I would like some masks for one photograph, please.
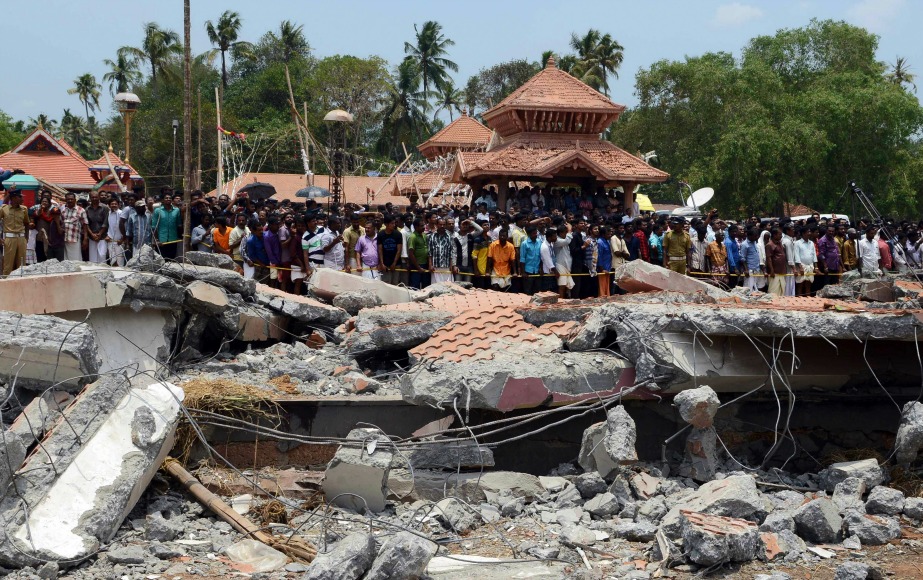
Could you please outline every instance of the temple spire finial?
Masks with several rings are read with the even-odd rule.
[[[556,62],[553,54],[551,54],[548,59],[545,68],[556,68]]]

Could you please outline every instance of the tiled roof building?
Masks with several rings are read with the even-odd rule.
[[[592,190],[597,186],[624,188],[626,207],[631,205],[634,188],[640,183],[662,183],[669,177],[667,173],[654,168],[639,158],[600,138],[600,134],[616,121],[625,108],[557,67],[551,57],[545,68],[495,106],[482,115],[487,125],[501,137],[501,144],[482,152],[459,152],[451,180],[468,183],[476,189],[495,182],[499,187],[501,207],[504,203],[509,181],[537,181],[558,184],[572,184]]]

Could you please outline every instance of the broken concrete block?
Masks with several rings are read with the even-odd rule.
[[[579,465],[586,471],[597,471],[603,478],[607,478],[619,465],[610,458],[603,443],[607,427],[607,422],[601,422],[590,426],[584,431],[578,461]]]
[[[232,258],[228,255],[208,252],[203,252],[189,251],[182,256],[184,261],[196,266],[203,266],[223,269],[228,270],[234,270],[235,266]]]
[[[454,317],[450,312],[426,308],[406,310],[380,308],[361,311],[356,318],[348,323],[352,327],[346,332],[337,331],[337,336],[345,348],[350,352],[357,353],[370,352],[378,350],[408,350],[429,340],[437,330],[449,323]]]
[[[433,542],[407,531],[400,531],[385,541],[364,580],[387,580],[420,578],[424,577],[427,566],[439,547]]]
[[[41,440],[46,432],[55,424],[63,411],[74,399],[74,395],[65,391],[53,390],[47,390],[30,402],[10,425],[6,435],[18,438],[24,448],[28,449],[36,442]]]
[[[886,576],[872,566],[866,563],[853,561],[849,562],[845,562],[837,566],[833,580],[883,580]]]
[[[692,428],[686,440],[685,453],[685,458],[679,469],[679,473],[685,477],[689,477],[700,482],[711,481],[717,472],[717,434],[713,427],[703,429]]]
[[[307,573],[301,577],[301,580],[359,580],[371,567],[376,555],[374,538],[366,532],[355,532],[338,541],[329,552],[319,552],[309,567]]]
[[[139,251],[135,252],[131,259],[126,264],[128,268],[154,272],[161,270],[165,263],[164,258],[149,245],[144,245]]]
[[[701,429],[711,427],[720,404],[717,394],[708,386],[703,386],[698,388],[686,389],[676,395],[673,402],[678,408],[682,419],[694,427]]]
[[[872,489],[865,504],[865,511],[870,514],[898,515],[903,511],[905,499],[904,495],[901,491],[884,486],[879,485]]]
[[[448,528],[458,533],[463,534],[473,529],[478,526],[481,520],[480,514],[475,511],[465,503],[461,502],[456,498],[448,497],[437,502],[432,512],[432,514],[446,524]]]
[[[5,494],[7,489],[13,478],[13,474],[22,464],[25,458],[27,449],[17,437],[8,431],[3,433],[0,439],[0,495]]]
[[[606,492],[597,495],[586,502],[583,508],[594,516],[601,519],[605,519],[620,512],[621,508],[618,501],[612,493]]]
[[[817,291],[817,297],[839,300],[848,300],[854,298],[854,293],[852,287],[846,284],[829,284]]]
[[[344,310],[352,316],[357,315],[361,310],[383,305],[380,297],[376,294],[367,290],[359,290],[357,291],[351,291],[342,293],[333,298],[332,303],[334,306]]]
[[[901,415],[901,420],[899,425],[895,442],[896,456],[898,463],[905,464],[913,463],[917,458],[920,449],[923,445],[923,403],[916,401],[910,401],[904,405]]]
[[[728,293],[716,287],[694,278],[673,272],[665,268],[640,260],[634,260],[625,263],[617,268],[614,275],[615,281],[618,286],[629,293],[636,292],[666,291],[681,292],[700,292],[716,298],[727,297]]]
[[[229,300],[223,288],[200,280],[196,280],[187,285],[185,289],[185,299],[184,303],[187,308],[192,311],[208,315],[218,315],[229,307]]]
[[[316,323],[334,327],[346,321],[349,315],[343,310],[323,303],[308,297],[286,293],[263,284],[256,284],[256,299],[257,303],[279,313],[283,314],[303,323]]]
[[[844,520],[847,533],[858,537],[863,545],[882,545],[901,537],[900,525],[897,519],[889,516],[864,514],[857,511],[849,511]]]
[[[805,539],[814,543],[830,543],[839,541],[841,536],[842,520],[835,504],[828,498],[818,498],[807,503],[796,510],[793,515],[798,535]]]
[[[574,483],[582,498],[587,499],[592,498],[601,493],[605,492],[608,486],[599,474],[594,471],[593,471],[576,476]]]
[[[895,292],[893,283],[885,280],[861,280],[859,283],[859,297],[863,300],[873,302],[893,302],[895,299]]]
[[[906,517],[918,520],[923,520],[923,498],[915,497],[906,498],[904,502],[903,513]]]
[[[648,521],[634,522],[621,521],[612,525],[610,529],[614,537],[635,542],[648,542],[654,540],[658,530],[656,525]]]
[[[222,287],[229,291],[240,295],[246,298],[255,295],[257,284],[255,280],[246,279],[235,271],[218,268],[171,262],[166,262],[158,272],[180,282],[199,280]]]
[[[396,304],[414,301],[420,292],[408,288],[396,286],[378,280],[374,280],[327,268],[316,268],[310,279],[310,284],[313,292],[318,296],[327,300],[331,300],[339,294],[352,291],[368,291],[378,296],[382,304]]]
[[[864,503],[862,499],[867,490],[865,482],[861,479],[854,477],[850,477],[837,484],[834,489],[832,500],[836,505],[841,514],[850,509],[857,509],[864,510]]]
[[[33,563],[34,559],[77,562],[95,553],[101,544],[109,541],[146,487],[172,446],[174,430],[179,420],[183,391],[167,382],[136,386],[123,377],[109,375],[85,388],[66,411],[67,421],[59,421],[22,465],[21,472],[28,474],[15,497],[6,497],[0,504],[0,512],[7,524],[0,532],[0,564],[7,566],[23,566]],[[132,432],[133,424],[137,432],[148,421],[135,419],[145,408],[153,420],[152,431],[144,427],[143,434]],[[32,506],[27,515],[21,509],[22,500]]]
[[[388,486],[391,492],[389,498],[398,501],[410,502],[419,500],[438,501],[446,497],[446,493],[474,504],[484,501],[488,493],[498,495],[503,492],[515,498],[521,498],[531,501],[545,492],[536,476],[518,472],[495,471],[464,473],[458,473],[420,469],[414,470],[413,477],[408,469],[395,468],[390,471]],[[395,460],[398,466],[403,462],[398,455]]]
[[[596,536],[593,531],[583,526],[573,523],[563,523],[559,538],[561,543],[568,546],[591,545],[596,542]]]
[[[768,499],[764,498],[757,489],[754,478],[746,475],[738,475],[705,483],[672,507],[662,520],[660,526],[669,539],[677,539],[681,532],[681,510],[691,511],[734,518],[758,521],[765,517],[768,512],[772,511],[772,506]]]
[[[704,566],[710,566],[727,562],[746,562],[757,558],[761,551],[761,542],[756,523],[740,519],[711,515],[683,510],[681,514],[682,520],[682,535],[685,551],[692,562]]]
[[[16,386],[43,391],[52,386],[61,390],[74,391],[94,381],[101,366],[95,334],[90,326],[47,315],[24,315],[0,311],[0,367],[14,370],[9,374],[16,377]]]
[[[794,533],[796,528],[792,513],[785,510],[776,509],[776,510],[768,514],[764,521],[760,524],[759,528],[761,532],[771,532],[776,533],[787,530]]]
[[[438,443],[423,442],[403,454],[407,459],[414,469],[451,469],[483,467],[494,467],[494,461],[493,451],[487,447],[478,445],[470,441],[459,442],[447,439]]]
[[[619,463],[637,461],[638,457],[635,446],[636,440],[636,426],[634,421],[621,404],[607,411],[606,431],[603,442],[607,453],[612,460]]]
[[[776,559],[791,556],[796,556],[804,552],[806,548],[806,543],[793,532],[789,530],[783,530],[778,532],[761,532],[760,537],[764,547],[764,553],[766,561],[772,561]]]
[[[872,488],[884,482],[884,474],[876,459],[869,459],[835,463],[818,473],[821,484],[827,492],[833,492],[837,484],[850,477],[856,477],[863,480],[868,488]]]
[[[657,494],[660,485],[663,480],[646,472],[634,472],[629,477],[629,482],[632,490],[637,497],[643,500],[649,499]]]
[[[388,478],[394,453],[394,448],[390,440],[377,429],[353,429],[347,436],[348,444],[341,445],[326,469],[322,486],[327,502],[362,513],[366,507],[374,513],[384,510],[388,492]]]

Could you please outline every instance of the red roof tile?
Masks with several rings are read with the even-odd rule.
[[[26,173],[66,189],[87,190],[97,183],[92,179],[89,170],[89,163],[63,139],[56,139],[44,129],[36,129],[11,151],[0,155],[0,166],[9,169],[21,169]]]
[[[424,156],[431,158],[438,156],[449,150],[470,149],[487,146],[491,138],[492,131],[466,113],[455,120],[417,147]]]
[[[550,58],[545,68],[513,92],[496,106],[485,112],[482,116],[490,126],[490,119],[496,117],[501,111],[511,109],[577,110],[591,112],[599,112],[617,115],[625,110],[625,106],[617,104],[604,95],[567,73],[557,68],[553,58]]]
[[[545,138],[537,134],[522,134],[500,147],[485,153],[462,152],[458,154],[453,180],[466,181],[477,176],[492,176],[531,177],[538,180],[551,179],[563,170],[572,169],[591,173],[598,181],[611,182],[664,182],[669,175],[607,141],[549,137]]]
[[[434,169],[418,174],[400,174],[396,175],[393,181],[393,187],[389,188],[392,196],[405,196],[417,193],[422,194],[427,194],[437,188],[443,192],[451,186],[451,174],[447,175],[443,172]]]
[[[469,293],[438,296],[427,301],[437,310],[447,311],[457,315],[469,310],[488,311],[498,307],[513,307],[528,304],[530,299],[528,295],[522,294],[501,292],[490,290],[474,290]]]
[[[230,193],[232,184],[238,188],[255,181],[270,183],[276,188],[277,192],[272,199],[305,202],[305,198],[298,198],[294,195],[298,190],[308,186],[306,176],[302,174],[256,173],[246,173],[232,183],[226,182],[225,193]],[[366,192],[367,188],[373,193],[377,192],[383,185],[387,185],[387,176],[379,177],[357,176],[347,176],[343,178],[344,198],[343,203],[353,203],[365,206],[367,202]],[[389,196],[390,190],[386,188],[377,198],[371,200],[372,206],[390,202],[396,206],[409,205],[409,199]],[[314,185],[329,189],[330,185],[330,175],[314,175]],[[216,189],[205,194],[209,196],[216,196]],[[327,198],[315,200],[322,204],[326,204]]]

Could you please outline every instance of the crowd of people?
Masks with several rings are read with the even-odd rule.
[[[859,270],[867,276],[911,269],[920,265],[923,225],[907,221],[878,223],[863,218],[852,227],[846,220],[815,215],[803,220],[750,218],[736,222],[723,220],[715,209],[688,219],[678,216],[640,213],[636,207],[623,208],[618,191],[580,192],[573,188],[525,188],[511,190],[504,210],[498,207],[496,191],[483,188],[469,205],[395,207],[391,202],[377,207],[324,206],[311,199],[304,203],[223,195],[207,198],[200,190],[191,193],[189,242],[193,251],[227,254],[244,275],[288,292],[304,293],[307,280],[316,268],[330,268],[417,289],[443,281],[470,281],[475,287],[530,294],[553,290],[563,297],[582,298],[622,293],[612,273],[628,261],[643,260],[724,288],[743,286],[780,295],[806,296],[837,280],[844,271]],[[95,190],[83,200],[69,192],[60,205],[45,193],[36,206],[25,208],[20,191],[7,191],[0,215],[4,236],[4,276],[20,265],[56,258],[122,265],[145,244],[154,247],[165,259],[176,259],[182,251],[184,207],[181,195],[165,187],[157,198],[138,192],[119,195]]]

